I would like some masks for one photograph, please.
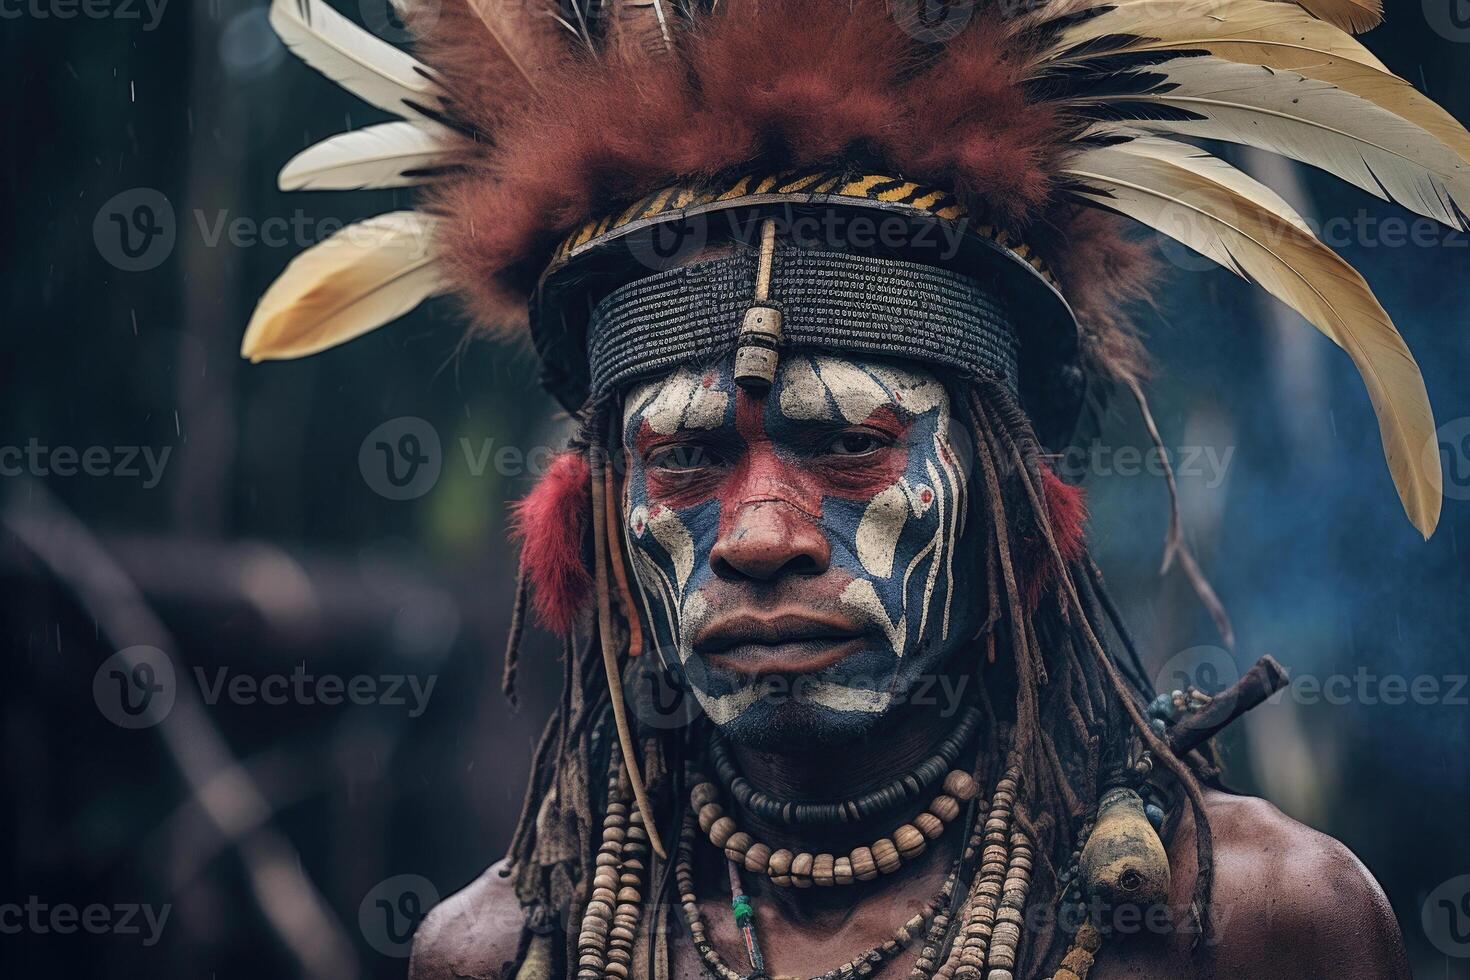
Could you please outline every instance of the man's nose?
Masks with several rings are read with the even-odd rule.
[[[711,553],[710,561],[713,572],[721,579],[771,581],[785,574],[818,576],[828,569],[830,558],[830,546],[820,528],[810,516],[788,503],[777,501],[757,501],[742,505],[730,526],[722,532]]]

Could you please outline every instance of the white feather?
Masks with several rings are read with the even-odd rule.
[[[433,123],[401,121],[377,125],[331,137],[304,150],[291,159],[280,172],[278,183],[281,190],[346,190],[410,186],[426,182],[425,177],[405,176],[405,172],[426,170],[448,165],[448,129]]]
[[[1132,103],[1150,103],[1189,111],[1206,118],[1199,120],[1131,120],[1121,125],[1132,128],[1250,145],[1321,168],[1369,192],[1460,230],[1470,228],[1462,209],[1470,206],[1470,164],[1424,129],[1375,104],[1332,85],[1291,72],[1233,63],[1210,57],[1175,59],[1148,70],[1164,75],[1173,88],[1146,95],[1080,97],[1073,104],[1103,104],[1116,99]]]
[[[366,102],[403,117],[419,116],[413,105],[436,110],[440,107],[437,85],[432,81],[429,70],[413,57],[363,29],[320,0],[273,0],[270,11],[270,23],[283,42],[302,60]]]
[[[1456,152],[1464,160],[1470,161],[1470,135],[1456,119],[1401,77],[1396,76],[1355,39],[1330,24],[1314,18],[1296,5],[1268,0],[1124,0],[1117,8],[1067,29],[1051,50],[1057,64],[1067,60],[1055,57],[1077,44],[1092,41],[1087,57],[1097,57],[1128,52],[1203,51],[1229,61],[1291,71],[1330,84],[1369,101],[1421,127]]]
[[[444,279],[433,239],[438,219],[418,212],[398,210],[348,226],[294,258],[260,300],[245,333],[240,353],[251,361],[298,358],[344,343],[403,315],[444,288]]]
[[[1434,444],[1435,426],[1420,371],[1398,331],[1361,276],[1341,257],[1279,212],[1279,198],[1243,173],[1224,174],[1229,164],[1180,151],[1156,141],[1140,141],[1082,152],[1065,171],[1082,185],[1072,192],[1087,201],[1138,220],[1253,282],[1292,307],[1348,353],[1361,374],[1376,413],[1387,462],[1408,517],[1427,538],[1437,524],[1441,503],[1441,470]]]

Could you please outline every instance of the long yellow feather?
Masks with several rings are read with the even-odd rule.
[[[1066,170],[1081,185],[1073,193],[1090,202],[1142,222],[1259,285],[1294,309],[1347,352],[1359,370],[1376,413],[1388,466],[1410,521],[1427,539],[1437,524],[1441,503],[1441,473],[1437,454],[1427,451],[1435,436],[1435,425],[1420,371],[1398,331],[1361,276],[1350,265],[1278,209],[1275,194],[1249,191],[1254,181],[1203,151],[1167,140],[1146,139],[1082,152]]]
[[[294,258],[260,300],[245,333],[240,354],[252,361],[299,358],[344,343],[403,315],[443,288],[443,276],[432,240],[437,219],[419,212],[398,210],[348,226]]]
[[[1294,2],[1323,20],[1351,33],[1362,33],[1380,25],[1383,20],[1383,0],[1284,0],[1284,2]]]

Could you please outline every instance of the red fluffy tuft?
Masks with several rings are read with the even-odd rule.
[[[559,454],[532,492],[511,507],[511,525],[513,536],[520,541],[520,568],[532,590],[534,607],[540,622],[548,629],[564,636],[572,631],[581,612],[588,604],[592,590],[592,578],[583,556],[583,543],[591,522],[588,464],[584,456],[576,451]]]
[[[1053,534],[1062,557],[1068,563],[1079,560],[1085,552],[1087,511],[1085,490],[1081,487],[1065,483],[1049,467],[1041,466],[1043,493]],[[1028,611],[1035,611],[1043,595],[1058,581],[1055,562],[1046,543],[1037,535],[1023,540],[1025,568],[1025,600]]]

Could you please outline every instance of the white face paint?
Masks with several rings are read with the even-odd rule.
[[[887,363],[786,353],[770,395],[757,399],[733,385],[729,362],[702,374],[686,368],[635,388],[625,401],[624,438],[630,460],[625,499],[629,543],[651,635],[688,667],[698,700],[718,724],[752,732],[773,717],[758,671],[711,666],[731,644],[700,640],[730,622],[805,615],[844,625],[838,634],[859,637],[857,643],[825,643],[854,651],[800,676],[803,704],[840,728],[842,718],[871,718],[886,711],[907,685],[942,661],[978,612],[964,603],[960,631],[952,620],[957,577],[972,573],[968,554],[956,563],[967,505],[967,472],[950,442],[955,431],[947,388],[932,374]],[[778,664],[792,641],[761,641],[740,656],[759,659],[767,647]]]

